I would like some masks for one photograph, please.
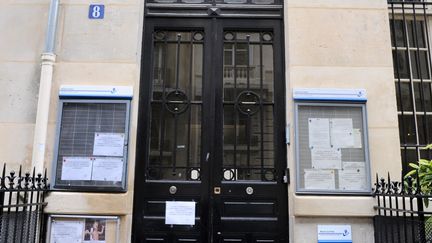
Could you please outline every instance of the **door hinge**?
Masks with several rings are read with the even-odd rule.
[[[283,179],[283,183],[288,184],[290,184],[290,172],[289,168],[286,168],[284,174]]]

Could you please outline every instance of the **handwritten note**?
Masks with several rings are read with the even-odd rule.
[[[323,118],[310,118],[308,119],[309,129],[309,147],[313,148],[322,147],[330,147],[330,134],[329,119]]]
[[[175,201],[167,201],[166,203],[165,220],[165,224],[172,225],[195,225],[195,210],[196,204],[195,202]]]
[[[93,155],[106,156],[123,156],[124,147],[125,135],[124,133],[95,133],[93,152]]]
[[[91,180],[92,166],[92,162],[93,164],[92,158],[88,157],[63,157],[62,169],[61,176],[61,180]]]

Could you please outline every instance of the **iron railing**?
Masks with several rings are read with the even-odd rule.
[[[44,228],[45,222],[43,210],[46,205],[44,198],[49,187],[46,174],[36,174],[35,169],[30,173],[22,173],[21,166],[17,174],[14,170],[6,174],[6,165],[4,165],[0,180],[0,243],[36,243],[41,242],[45,231]]]
[[[418,188],[419,183],[418,179],[407,178],[400,181],[392,181],[389,174],[387,179],[376,179],[376,187],[374,191],[377,201],[375,208],[377,211],[377,216],[374,217],[375,241],[377,243],[432,243],[432,201],[430,203],[429,209],[424,202],[432,200],[432,195],[424,194],[419,186]]]

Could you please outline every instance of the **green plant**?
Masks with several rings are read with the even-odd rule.
[[[414,181],[416,187],[417,177],[420,185],[420,188],[423,193],[427,195],[432,195],[432,160],[420,159],[418,163],[409,163],[409,166],[413,169],[405,175],[405,179],[409,177],[411,177],[415,178]],[[427,208],[429,204],[429,200],[428,198],[424,198],[424,203]],[[428,144],[424,149],[432,149],[432,144]]]

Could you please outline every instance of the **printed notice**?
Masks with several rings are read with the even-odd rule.
[[[82,221],[61,221],[53,220],[51,227],[50,240],[51,243],[80,243],[82,242],[84,226],[84,222]]]
[[[308,119],[309,129],[309,147],[313,148],[320,147],[330,147],[330,134],[329,119],[323,118],[310,118]]]
[[[304,171],[304,175],[305,189],[324,190],[335,190],[335,174],[333,170],[321,170],[305,169]]]
[[[337,148],[311,148],[312,167],[315,169],[341,169],[341,149]]]
[[[92,180],[107,181],[113,181],[115,182],[122,181],[123,169],[123,158],[107,157],[109,158],[99,157],[94,159],[93,165],[93,169]]]
[[[172,225],[195,225],[195,210],[196,204],[195,202],[173,201],[166,201],[165,222],[165,224]]]
[[[335,148],[348,148],[353,146],[354,144],[353,131],[353,124],[352,119],[331,119],[330,123],[331,133],[331,146]]]
[[[366,182],[365,163],[363,162],[343,162],[343,170],[339,170],[338,175],[339,173],[339,189],[346,190],[363,190],[367,189],[366,186]]]
[[[343,169],[363,169],[364,171],[366,163],[364,162],[343,162]]]
[[[124,133],[95,133],[94,145],[93,150],[93,155],[104,156],[123,156],[124,147],[125,135]]]
[[[352,148],[362,148],[362,137],[361,130],[359,129],[353,129],[353,146],[349,147]]]
[[[63,157],[61,180],[91,180],[92,166],[92,162],[93,164],[92,158],[88,157]]]

